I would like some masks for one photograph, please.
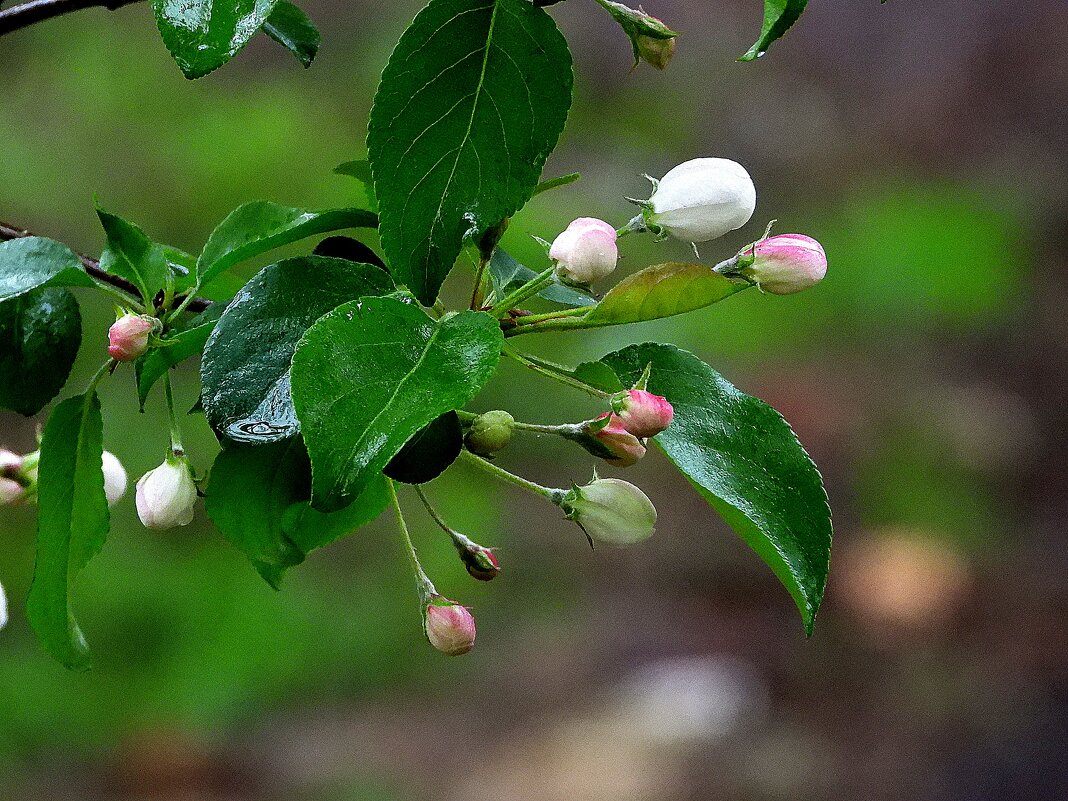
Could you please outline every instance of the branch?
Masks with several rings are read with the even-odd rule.
[[[139,0],[30,0],[28,2],[0,11],[0,35],[12,32],[21,28],[78,10],[93,7],[102,7],[113,10],[132,3]]]
[[[89,275],[99,280],[125,292],[136,298],[140,298],[140,292],[133,284],[120,277],[111,274],[101,269],[97,260],[82,254],[78,254],[79,258]],[[31,232],[5,223],[0,221],[0,242],[12,240],[36,235]],[[190,302],[187,308],[191,311],[203,311],[210,305],[209,301],[199,298]]]

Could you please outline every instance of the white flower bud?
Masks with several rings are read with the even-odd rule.
[[[0,630],[5,627],[8,620],[8,608],[6,595],[2,585],[0,585]]]
[[[102,464],[104,480],[104,489],[109,507],[115,505],[124,495],[127,489],[128,479],[127,473],[123,466],[116,456],[107,450],[102,453]]]
[[[750,219],[756,207],[756,191],[752,180],[743,166],[729,159],[715,158],[698,158],[683,163],[670,170],[658,183],[643,215],[646,225],[653,231],[666,233],[683,241],[700,242],[712,240],[740,227]]]
[[[608,223],[595,218],[578,218],[571,223],[566,230],[557,236],[550,247],[549,256],[557,263],[556,274],[562,281],[572,284],[587,285],[610,274],[615,269],[618,258],[616,230]]]
[[[142,476],[136,484],[136,507],[141,522],[148,528],[165,529],[189,524],[192,520],[197,491],[188,462],[183,458],[168,458],[164,463]]]
[[[649,498],[637,487],[623,480],[595,478],[590,484],[582,487],[574,487],[564,499],[562,506],[568,518],[577,522],[591,539],[614,545],[629,545],[645,540],[653,534],[657,516],[655,508]]]

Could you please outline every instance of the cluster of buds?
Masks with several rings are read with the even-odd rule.
[[[40,450],[21,456],[8,450],[0,450],[0,505],[12,504],[24,500],[36,498]],[[103,451],[101,467],[105,494],[108,506],[114,506],[125,494],[128,482],[127,472],[117,457],[109,451]]]
[[[568,435],[593,454],[615,466],[626,467],[634,465],[646,454],[648,438],[658,435],[671,425],[674,413],[671,404],[666,398],[653,394],[644,388],[649,375],[647,370],[635,387],[617,394],[611,398],[612,411],[606,412],[580,426],[577,433]]]
[[[162,331],[162,323],[158,318],[148,315],[137,315],[124,312],[110,328],[108,333],[109,345],[107,350],[110,357],[120,362],[130,362],[135,361],[147,352],[151,336]]]

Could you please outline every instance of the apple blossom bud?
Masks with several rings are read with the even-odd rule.
[[[190,467],[185,459],[170,457],[158,467],[144,474],[136,483],[136,508],[141,521],[147,528],[164,529],[186,525],[192,521],[197,492]]]
[[[465,438],[465,444],[470,451],[479,455],[488,456],[506,447],[511,440],[514,432],[515,422],[511,414],[503,410],[494,410],[479,415],[473,420]]]
[[[636,10],[625,5],[611,0],[599,0],[600,3],[620,25],[631,40],[634,52],[634,66],[637,67],[640,59],[644,59],[654,67],[661,70],[666,68],[674,52],[676,32],[667,27],[661,20],[653,17],[640,8]]]
[[[2,629],[6,626],[8,619],[8,608],[6,594],[1,583],[0,585],[0,629]]]
[[[673,420],[673,407],[664,397],[639,389],[632,389],[616,396],[613,400],[613,406],[625,429],[636,437],[643,438],[655,436],[668,428]]]
[[[123,497],[127,489],[128,479],[127,473],[123,466],[116,456],[107,450],[102,452],[102,464],[104,480],[104,489],[107,500],[108,506],[113,506]]]
[[[756,191],[752,180],[744,167],[733,161],[721,158],[697,158],[674,167],[657,184],[643,211],[644,223],[651,231],[691,242],[702,242],[717,238],[744,225],[754,213],[756,202]]]
[[[424,627],[427,638],[434,648],[449,656],[455,656],[468,653],[474,647],[476,634],[475,621],[468,609],[440,596],[435,596],[426,607]]]
[[[8,450],[0,450],[0,505],[7,505],[15,503],[21,499],[25,492],[25,488],[19,480],[23,466],[23,457]]]
[[[557,277],[565,283],[587,285],[608,275],[615,269],[618,257],[616,230],[610,224],[595,218],[578,218],[571,223],[564,232],[558,235],[550,246],[549,255],[557,264],[556,271]]]
[[[614,545],[629,545],[645,540],[653,534],[657,516],[655,508],[647,496],[637,487],[623,480],[595,478],[590,484],[582,487],[574,487],[565,497],[561,505],[568,519],[575,521],[591,539]]]
[[[774,294],[789,294],[811,287],[824,278],[827,270],[827,260],[823,247],[813,238],[799,234],[782,234],[760,240],[744,248],[738,255],[740,265],[746,264],[736,271],[756,284],[764,291]]]
[[[495,554],[490,549],[472,542],[467,547],[460,549],[461,559],[468,573],[478,581],[489,581],[497,577],[500,571],[500,564]]]
[[[109,338],[108,355],[118,361],[128,362],[134,361],[144,354],[147,350],[150,335],[157,324],[156,318],[145,315],[136,315],[127,313],[120,318],[110,327],[108,334]]]
[[[646,454],[646,448],[642,441],[628,430],[622,420],[615,413],[607,412],[594,420],[587,423],[582,427],[583,439],[579,440],[591,453],[604,459],[610,464],[620,467],[627,467],[635,464]]]
[[[646,34],[639,34],[635,39],[635,44],[640,58],[659,70],[665,70],[674,54],[676,44],[675,37],[656,37]]]

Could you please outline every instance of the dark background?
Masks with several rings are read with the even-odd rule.
[[[448,661],[425,645],[403,552],[389,516],[309,559],[276,594],[205,520],[164,534],[139,526],[130,496],[115,509],[111,539],[80,579],[75,604],[96,656],[92,674],[67,674],[34,643],[21,609],[32,572],[34,510],[14,507],[0,512],[0,577],[10,596],[13,620],[0,635],[0,797],[16,799],[222,799],[602,801],[1061,799],[1068,797],[1066,392],[1068,160],[1064,0],[822,1],[757,64],[735,63],[760,28],[757,0],[651,0],[647,8],[683,34],[669,71],[630,70],[628,41],[592,0],[572,0],[552,8],[576,54],[574,113],[545,175],[581,170],[582,182],[536,199],[514,220],[505,245],[538,267],[532,233],[551,239],[574,215],[598,215],[622,225],[644,180],[696,155],[732,157],[748,167],[758,185],[759,207],[749,226],[701,250],[711,264],[759,235],[767,221],[820,238],[831,260],[828,278],[815,290],[784,298],[749,293],[690,316],[618,330],[544,339],[539,352],[569,362],[597,356],[628,341],[663,338],[698,352],[737,385],[782,410],[825,473],[837,527],[830,583],[813,639],[807,641],[788,594],[658,454],[620,475],[643,486],[661,512],[657,536],[638,549],[589,551],[580,533],[551,507],[457,467],[429,489],[456,527],[499,549],[505,572],[489,586],[471,582],[409,492],[404,495],[415,539],[440,590],[474,607],[480,642],[470,657]],[[187,83],[164,51],[145,5],[82,12],[0,39],[0,217],[98,254],[102,244],[91,200],[141,223],[153,237],[196,251],[216,222],[235,205],[258,197],[313,209],[362,201],[355,183],[330,171],[337,162],[362,156],[366,116],[382,64],[419,3],[305,2],[325,35],[320,57],[308,72],[263,36],[214,76]],[[166,429],[159,395],[140,416],[128,369],[105,385],[105,441],[136,477],[162,460]],[[506,369],[474,408],[505,407],[531,422],[579,419],[593,408],[575,393]],[[591,461],[567,446],[521,438],[501,463],[553,486],[588,479]],[[83,295],[86,342],[71,387],[81,386],[101,359],[111,307]],[[624,239],[622,272],[687,254],[683,244]],[[32,450],[35,421],[0,415],[0,445]],[[201,418],[189,418],[187,444],[202,471],[216,448]],[[197,392],[194,364],[178,379],[179,402],[191,405]],[[451,286],[458,297],[470,275],[461,268]]]

